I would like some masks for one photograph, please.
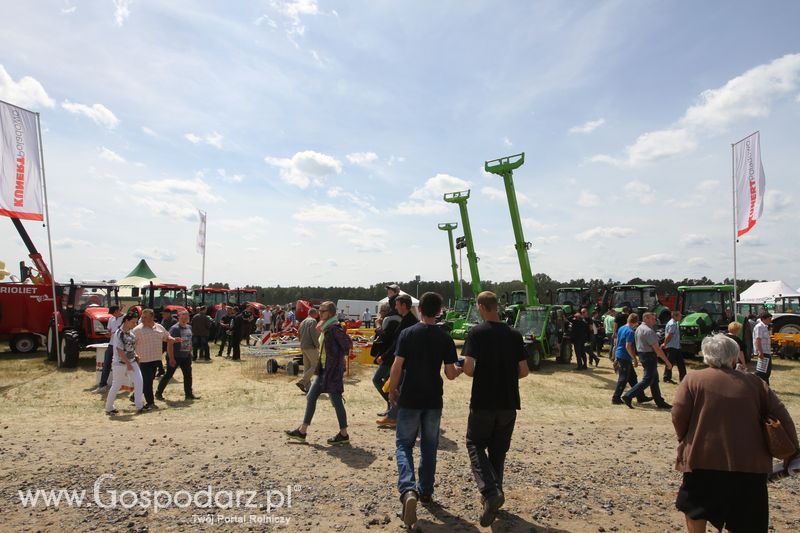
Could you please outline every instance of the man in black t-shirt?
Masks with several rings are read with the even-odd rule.
[[[458,361],[454,342],[445,331],[436,325],[436,318],[441,310],[442,297],[435,293],[429,292],[422,295],[419,304],[421,321],[402,332],[398,338],[395,359],[391,368],[389,398],[391,405],[398,405],[396,435],[396,457],[398,469],[398,487],[403,505],[402,518],[407,527],[412,527],[416,522],[416,500],[426,503],[431,501],[434,485],[440,425],[443,402],[443,384],[441,369],[443,362],[447,379],[456,379],[462,370],[454,364]],[[415,479],[413,451],[418,432],[421,432],[420,444],[419,483]],[[401,392],[397,388],[404,370],[405,375]]]
[[[516,412],[520,407],[519,380],[529,374],[522,335],[502,321],[499,317],[497,295],[486,290],[478,295],[477,302],[479,312],[484,322],[470,330],[465,341],[463,370],[465,374],[473,377],[472,391],[466,438],[466,444],[473,472],[481,495],[483,510],[480,521],[481,526],[486,527],[492,523],[504,502],[503,477],[505,457],[509,447],[516,420]]]
[[[380,372],[383,377],[381,387],[390,374],[399,337],[404,330],[420,322],[412,311],[412,298],[407,294],[400,294],[395,301],[397,316],[388,316],[386,321],[388,325],[381,340],[389,343],[387,349],[382,352],[378,358],[380,365],[376,375]],[[382,418],[376,421],[378,427],[386,429],[396,429],[397,407],[391,405]],[[402,389],[403,378],[401,373],[400,381],[397,388]],[[399,324],[390,332],[391,323]],[[390,322],[400,317],[399,322]],[[372,383],[376,382],[375,376]]]

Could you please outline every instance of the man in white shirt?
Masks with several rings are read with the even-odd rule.
[[[113,348],[111,340],[123,322],[124,316],[121,306],[114,305],[109,307],[110,316],[107,325],[107,330],[110,334],[109,342],[104,355],[104,361],[99,386],[92,391],[101,394],[108,390],[108,386],[107,382],[110,375],[113,356]]]
[[[756,370],[755,374],[762,378],[768,385],[772,367],[771,358],[771,343],[769,331],[769,327],[772,321],[772,316],[769,312],[765,311],[761,313],[758,321],[754,327],[752,335],[754,352],[758,359]]]

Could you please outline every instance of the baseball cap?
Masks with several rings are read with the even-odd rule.
[[[400,292],[400,287],[396,284],[390,284],[386,286],[386,289],[390,289],[396,291],[396,292]]]

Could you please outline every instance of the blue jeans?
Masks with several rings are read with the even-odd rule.
[[[396,458],[398,470],[398,487],[401,497],[408,491],[415,491],[420,495],[429,495],[433,494],[442,409],[412,409],[400,407],[397,413],[396,442]],[[421,428],[420,446],[419,483],[416,482],[414,470],[413,451],[418,433]]]
[[[322,381],[322,375],[317,375],[307,394],[307,403],[303,424],[310,425],[315,412],[317,400],[321,393]],[[347,429],[347,417],[341,393],[328,393],[335,410],[340,429]]]
[[[378,365],[372,379],[373,384],[376,388],[381,396],[387,403],[387,408],[389,407],[388,394],[383,391],[383,387],[390,374],[390,366],[386,365]]]
[[[645,389],[649,386],[653,397],[657,405],[664,402],[660,389],[658,376],[657,359],[657,355],[652,352],[639,353],[639,358],[644,370],[644,377],[624,396],[630,398],[643,393]]]
[[[99,385],[100,387],[107,386],[107,382],[110,375],[113,357],[113,347],[109,341],[109,345],[106,349],[104,356],[104,361],[102,369],[100,382]]]

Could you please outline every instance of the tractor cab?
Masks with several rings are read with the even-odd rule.
[[[555,305],[561,306],[566,314],[573,314],[578,311],[583,307],[591,308],[590,303],[589,290],[584,287],[564,287],[556,289],[556,298]],[[589,309],[591,313],[594,309]]]
[[[712,285],[708,286],[681,286],[677,287],[678,295],[678,302],[677,306],[683,316],[680,324],[681,342],[682,350],[693,355],[699,353],[701,343],[703,338],[713,333],[727,331],[728,324],[736,319],[733,302],[733,285]]]
[[[186,286],[173,284],[151,284],[142,288],[141,307],[157,310],[162,308],[176,313],[187,310],[188,304]]]
[[[206,306],[208,314],[213,317],[218,309],[227,305],[228,289],[216,288],[205,288],[197,288],[190,291],[188,297],[195,310],[202,305]]]
[[[644,312],[651,312],[655,313],[658,321],[658,325],[663,327],[671,318],[671,310],[660,302],[655,285],[619,285],[611,288],[605,295],[603,309],[613,308],[621,313],[623,307],[627,306],[639,314],[640,318]]]
[[[235,304],[245,308],[249,308],[255,317],[259,317],[266,309],[265,305],[256,301],[257,293],[256,289],[238,288],[230,291],[235,295]]]
[[[119,306],[118,286],[105,283],[84,283],[76,284],[71,280],[69,285],[64,287],[66,298],[61,298],[61,316],[59,322],[59,329],[73,329],[78,332],[81,346],[85,346],[89,344],[109,342],[110,334],[107,328],[110,317],[109,308],[113,305]]]
[[[528,365],[535,370],[539,370],[541,359],[549,357],[555,357],[559,363],[568,363],[571,358],[571,346],[566,335],[567,319],[563,308],[559,306],[526,306],[521,308],[518,313],[514,328],[522,334],[528,356]]]

